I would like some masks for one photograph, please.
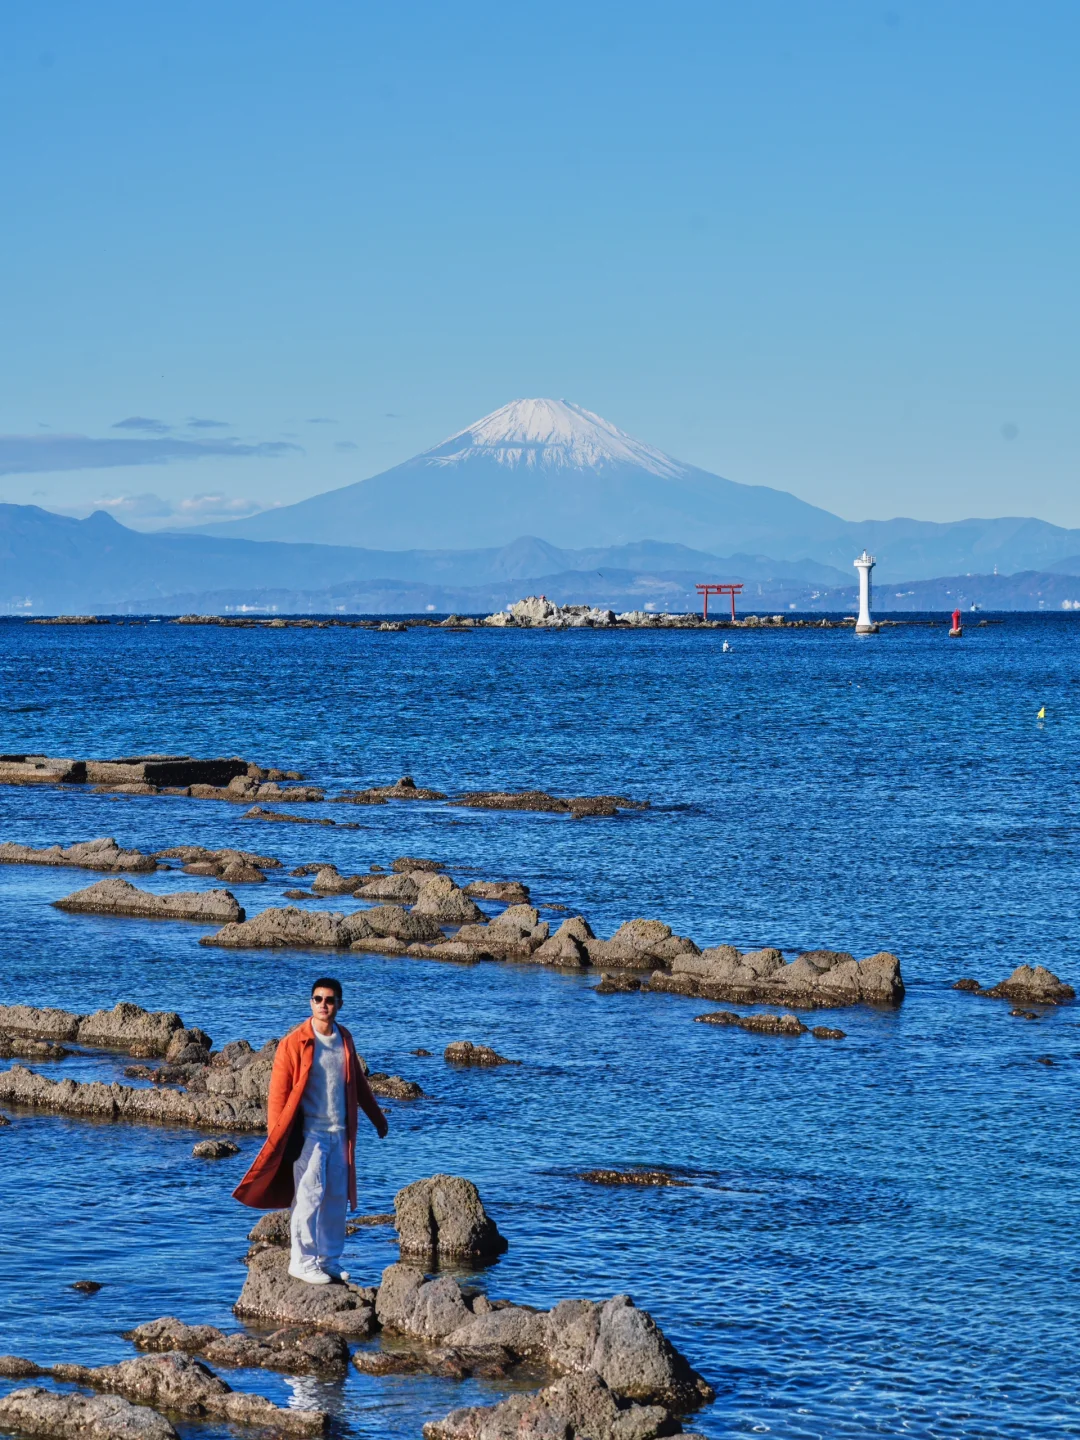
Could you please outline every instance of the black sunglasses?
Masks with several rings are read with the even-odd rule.
[[[312,1003],[317,1004],[337,1005],[339,1003],[336,995],[312,995]]]

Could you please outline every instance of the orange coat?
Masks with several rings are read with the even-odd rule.
[[[306,1020],[279,1043],[273,1065],[268,1098],[268,1136],[263,1146],[233,1194],[238,1201],[254,1208],[275,1209],[291,1206],[294,1196],[293,1165],[303,1147],[302,1097],[311,1071],[315,1042],[311,1019]],[[382,1137],[387,1131],[387,1122],[364,1076],[350,1032],[339,1024],[345,1052],[346,1126],[350,1206],[356,1207],[355,1145],[358,1125],[358,1111],[360,1107]]]

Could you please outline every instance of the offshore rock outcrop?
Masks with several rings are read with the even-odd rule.
[[[392,799],[409,801],[414,800],[442,801],[448,797],[442,792],[417,786],[412,776],[403,776],[393,785],[377,786],[358,791],[349,791],[335,797],[339,803],[363,804],[382,804]]]
[[[218,1418],[234,1424],[264,1427],[283,1434],[298,1435],[320,1434],[326,1427],[328,1418],[324,1412],[280,1408],[264,1397],[235,1391],[201,1361],[183,1352],[144,1355],[112,1365],[92,1367],[70,1364],[55,1364],[48,1372],[56,1379],[83,1385],[159,1409],[196,1418]]]
[[[985,989],[975,980],[963,979],[954,984],[953,989],[967,990],[987,998],[1000,998],[1022,1003],[1055,1004],[1067,1003],[1075,999],[1075,989],[1063,982],[1048,969],[1040,965],[1032,967],[1025,964],[1017,967],[1007,978],[996,985]]]
[[[584,941],[584,947],[591,963],[597,966],[638,970],[652,970],[658,965],[673,964],[684,956],[696,957],[701,953],[693,941],[673,934],[670,926],[656,920],[636,919],[624,923],[609,940],[588,939]]]
[[[689,1181],[676,1178],[669,1172],[664,1170],[635,1168],[626,1170],[616,1169],[598,1169],[578,1173],[574,1178],[588,1183],[609,1186],[655,1187],[689,1187]]]
[[[506,903],[512,905],[528,903],[530,894],[529,886],[517,881],[475,881],[464,886],[465,894],[473,898]]]
[[[61,1440],[178,1440],[177,1433],[167,1419],[148,1407],[135,1405],[120,1396],[62,1393],[42,1387],[30,1387],[13,1391],[0,1398],[0,1427],[26,1435],[39,1435]],[[38,1367],[34,1366],[29,1373],[40,1374]],[[2,1357],[3,1361],[18,1357]]]
[[[503,1254],[509,1245],[486,1212],[476,1186],[462,1177],[438,1174],[403,1187],[395,1196],[395,1223],[402,1254],[425,1257],[431,1261],[449,1259],[482,1262]]]
[[[163,894],[143,891],[124,878],[117,877],[101,881],[52,903],[54,907],[68,912],[222,924],[243,922],[246,913],[229,890],[194,891]]]
[[[135,850],[122,849],[113,837],[103,837],[93,840],[76,842],[66,847],[55,844],[40,849],[10,842],[0,843],[0,863],[29,864],[118,872],[145,873],[156,871],[159,867],[155,858]]]
[[[42,1062],[59,1061],[71,1053],[66,1047],[53,1041],[34,1039],[19,1035],[13,1035],[0,1030],[0,1059],[24,1059]]]
[[[407,873],[385,874],[370,874],[362,878],[360,886],[353,892],[356,898],[367,900],[389,901],[402,905],[412,904],[418,897],[420,890],[420,882],[428,878],[426,873],[418,872],[418,877]]]
[[[186,1029],[180,1016],[174,1012],[151,1012],[123,1000],[111,1009],[87,1014],[21,1005],[0,1006],[0,1030],[10,1035],[48,1041],[71,1042],[93,1048],[129,1050],[136,1046],[141,1054],[166,1056],[172,1048],[192,1043],[210,1045],[210,1041],[203,1031]]]
[[[275,811],[263,805],[254,805],[242,815],[244,819],[256,819],[271,822],[279,822],[351,829],[357,828],[355,824],[338,822],[333,819],[295,815]]]
[[[494,1067],[506,1065],[521,1065],[521,1061],[506,1058],[497,1053],[493,1048],[485,1045],[476,1045],[469,1041],[455,1041],[448,1044],[444,1051],[444,1060],[452,1064],[469,1067]]]
[[[208,1094],[188,1094],[169,1089],[141,1089],[115,1083],[79,1082],[68,1079],[52,1081],[18,1064],[0,1073],[0,1102],[86,1118],[101,1118],[153,1124],[170,1124],[229,1131],[257,1131],[265,1128],[265,1105],[236,1099],[229,1100]]]
[[[417,899],[411,910],[414,915],[429,917],[441,924],[460,925],[484,920],[483,914],[479,908],[449,876],[437,873],[428,876],[423,884],[419,886]]]
[[[904,989],[898,958],[884,951],[859,961],[846,952],[811,951],[786,964],[779,949],[767,949],[744,953],[728,945],[696,954],[681,954],[673,959],[671,972],[654,972],[648,980],[648,989],[706,999],[745,1003],[781,1003],[802,1008],[826,1008],[859,1004],[898,1005],[904,996]]]
[[[211,1139],[196,1143],[192,1150],[192,1157],[202,1159],[219,1159],[230,1158],[240,1153],[240,1147],[231,1141],[220,1139]]]
[[[480,954],[497,959],[530,959],[549,938],[550,930],[547,922],[540,922],[538,910],[527,904],[516,904],[510,906],[488,924],[462,924],[454,937],[455,943],[474,946]]]
[[[559,1374],[596,1374],[619,1397],[645,1404],[658,1404],[679,1412],[696,1408],[713,1398],[713,1390],[673,1347],[647,1312],[637,1309],[628,1295],[618,1295],[600,1304],[587,1300],[563,1300],[547,1312],[476,1296],[470,1298],[448,1274],[429,1280],[420,1269],[400,1262],[384,1270],[376,1301],[377,1318],[384,1328],[419,1340],[475,1352],[499,1346],[517,1361],[531,1361]]]
[[[609,795],[568,797],[557,797],[541,791],[508,792],[483,791],[479,792],[466,792],[450,801],[452,805],[467,808],[510,810],[568,814],[575,818],[591,816],[613,816],[622,811],[648,808],[649,802],[636,802],[626,797]]]
[[[155,859],[181,859],[185,873],[223,879],[227,884],[264,883],[266,878],[264,870],[280,868],[281,862],[275,858],[233,848],[213,849],[192,845],[182,845],[169,848],[155,853]]]
[[[375,1290],[346,1283],[313,1286],[288,1276],[289,1252],[283,1248],[269,1246],[252,1254],[248,1264],[248,1273],[234,1311],[240,1318],[308,1326],[355,1338],[367,1338],[375,1328]]]
[[[593,1371],[563,1377],[532,1395],[515,1394],[493,1406],[472,1406],[455,1410],[441,1420],[424,1423],[422,1433],[425,1440],[520,1440],[524,1437],[556,1437],[560,1440],[653,1440],[660,1436],[687,1435],[668,1406],[641,1404],[620,1397]]]
[[[364,911],[346,917],[340,912],[303,911],[293,906],[282,908],[270,908],[245,921],[227,924],[213,935],[201,937],[200,944],[228,948],[347,948],[353,941],[375,933]]]
[[[808,1032],[808,1028],[793,1014],[778,1015],[766,1014],[762,1015],[742,1016],[726,1010],[695,1016],[695,1022],[721,1026],[734,1026],[752,1033],[793,1037],[799,1037]]]
[[[260,1368],[284,1371],[295,1375],[341,1373],[347,1368],[349,1355],[348,1346],[342,1335],[292,1327],[257,1336],[241,1332],[228,1334],[210,1325],[188,1325],[173,1317],[163,1317],[139,1326],[124,1336],[140,1350],[152,1352],[178,1351],[200,1355],[210,1364],[227,1368]]]

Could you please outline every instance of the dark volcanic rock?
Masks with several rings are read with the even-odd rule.
[[[438,1347],[357,1350],[352,1356],[352,1364],[361,1373],[374,1376],[428,1374],[441,1378],[460,1380],[475,1377],[492,1379],[505,1378],[515,1363],[513,1356],[504,1347],[494,1346],[481,1349]]]
[[[846,1038],[846,1033],[840,1029],[823,1026],[813,1027],[812,1034],[816,1039],[837,1039]]]
[[[264,806],[256,805],[244,813],[243,819],[250,818],[274,822],[294,823],[330,827],[338,825],[334,819],[301,816],[288,814],[274,811]],[[358,828],[353,825],[347,824],[339,828]]]
[[[87,1279],[83,1279],[72,1283],[71,1288],[81,1293],[88,1294],[95,1294],[103,1288],[102,1283]]]
[[[593,988],[597,994],[634,993],[640,992],[642,988],[642,981],[640,976],[615,972],[602,972],[600,983]]]
[[[396,939],[406,945],[415,942],[438,941],[443,939],[443,933],[436,919],[421,913],[410,913],[400,906],[388,904],[374,907],[368,910],[357,912],[355,918],[364,922],[368,928],[369,933],[380,937]]]
[[[55,1009],[20,1005],[0,1006],[0,1030],[9,1036],[48,1041],[69,1041],[93,1048],[121,1049],[146,1055],[166,1055],[178,1037],[182,1035],[184,1044],[195,1038],[209,1046],[209,1039],[202,1031],[185,1031],[181,1017],[174,1012],[149,1012],[129,1002],[119,1002],[113,1009],[87,1015]]]
[[[399,1076],[380,1072],[368,1072],[367,1077],[370,1088],[377,1097],[401,1100],[412,1100],[424,1097],[425,1093],[418,1083],[408,1081]]]
[[[184,1352],[174,1351],[162,1354],[147,1354],[112,1365],[95,1367],[66,1364],[53,1365],[50,1372],[56,1379],[82,1384],[167,1411],[198,1418],[216,1417],[234,1424],[262,1426],[284,1434],[306,1435],[321,1433],[328,1424],[325,1412],[281,1409],[262,1396],[234,1391],[201,1361]]]
[[[216,1159],[229,1158],[239,1153],[240,1147],[230,1140],[212,1139],[199,1142],[193,1147],[192,1154],[194,1158],[209,1159]]]
[[[895,1005],[902,1001],[904,990],[898,958],[884,951],[859,962],[845,952],[812,951],[785,965],[781,951],[769,949],[743,953],[727,945],[696,954],[681,954],[672,961],[671,973],[657,972],[650,976],[648,988],[705,999],[747,1003],[780,1003],[803,1008],[840,1007],[859,1003]]]
[[[611,1186],[664,1186],[687,1187],[690,1182],[676,1178],[665,1170],[635,1169],[624,1170],[612,1169],[599,1169],[578,1173],[574,1178],[590,1183]]]
[[[153,1352],[179,1351],[200,1354],[213,1365],[229,1368],[261,1368],[297,1374],[341,1373],[346,1369],[349,1356],[348,1345],[342,1335],[295,1327],[284,1328],[265,1335],[255,1336],[243,1332],[227,1334],[210,1325],[188,1326],[173,1317],[165,1317],[141,1325],[124,1336],[140,1349]]]
[[[442,924],[463,924],[484,919],[479,908],[450,877],[442,874],[432,874],[420,888],[412,913],[418,916],[427,916]]]
[[[392,861],[391,868],[392,872],[411,874],[415,872],[437,873],[446,867],[441,863],[428,859],[406,856],[401,856]],[[379,867],[372,866],[373,871]]]
[[[21,1036],[13,1035],[0,1031],[0,1059],[26,1059],[38,1061],[59,1061],[71,1053],[67,1048],[53,1041],[33,1039]]]
[[[395,1195],[395,1224],[402,1253],[441,1259],[487,1260],[503,1253],[508,1243],[486,1213],[476,1186],[464,1178],[439,1174],[411,1183]]]
[[[666,965],[685,957],[698,958],[700,951],[691,939],[674,935],[670,927],[657,920],[635,919],[624,923],[609,940],[587,939],[585,946],[590,962],[596,965],[652,971],[657,965]]]
[[[346,948],[353,942],[373,933],[366,911],[347,916],[339,912],[305,911],[289,906],[282,908],[270,908],[244,922],[227,924],[213,935],[201,937],[199,944],[229,948]]]
[[[715,1025],[731,1025],[753,1033],[797,1037],[807,1033],[807,1028],[796,1016],[788,1014],[779,1016],[769,1014],[746,1016],[741,1016],[733,1012],[719,1011],[694,1017],[697,1022]]]
[[[643,1405],[617,1397],[597,1374],[590,1372],[562,1377],[533,1395],[515,1394],[493,1406],[474,1406],[457,1409],[441,1420],[425,1423],[422,1432],[424,1440],[521,1440],[525,1437],[558,1440],[647,1440],[684,1433],[666,1406]]]
[[[1006,979],[989,989],[978,991],[982,995],[993,998],[1002,998],[1017,1002],[1049,1004],[1060,1004],[1075,1000],[1075,991],[1072,987],[1060,981],[1058,977],[1043,966],[1021,965]]]
[[[122,850],[111,836],[75,843],[67,847],[54,845],[39,849],[12,843],[0,844],[0,863],[25,863],[61,867],[81,868],[100,871],[118,871],[142,873],[155,871],[159,868],[155,859],[136,850]]]
[[[463,1066],[490,1067],[505,1065],[520,1065],[522,1061],[509,1059],[500,1055],[493,1048],[483,1045],[478,1046],[468,1041],[458,1041],[449,1043],[444,1052],[444,1060],[450,1063]]]
[[[978,980],[970,977],[964,977],[955,982],[951,988],[962,991],[979,992],[982,988]]]
[[[616,815],[620,810],[645,809],[649,802],[636,802],[620,796],[589,796],[561,798],[540,791],[496,792],[466,792],[450,802],[454,805],[469,808],[527,811],[547,813],[568,813],[575,817]]]
[[[417,899],[420,892],[420,886],[412,876],[407,874],[393,874],[391,875],[370,875],[362,878],[364,882],[353,892],[357,898],[367,900],[391,901],[401,905],[412,904]]]
[[[71,912],[162,919],[175,919],[220,924],[243,921],[246,913],[228,890],[158,894],[140,890],[124,878],[118,877],[98,882],[63,899],[52,902],[56,908]]]
[[[260,1250],[251,1257],[246,1280],[234,1310],[241,1319],[278,1321],[291,1325],[305,1325],[347,1336],[366,1338],[374,1328],[375,1291],[343,1282],[316,1287],[288,1276],[289,1253],[275,1245]]]
[[[586,1300],[565,1300],[546,1312],[478,1297],[469,1300],[449,1274],[428,1281],[418,1268],[400,1263],[385,1269],[376,1302],[378,1317],[385,1329],[420,1340],[470,1351],[502,1346],[517,1360],[527,1360],[560,1374],[594,1372],[620,1397],[664,1406],[680,1412],[693,1409],[713,1398],[713,1391],[668,1341],[647,1312],[637,1309],[627,1295],[618,1295],[601,1304]]]
[[[475,881],[465,886],[465,894],[473,898],[512,904],[525,903],[529,901],[529,887],[517,881],[503,881],[499,882],[483,881]]]
[[[346,792],[336,798],[340,802],[356,804],[379,804],[391,799],[400,800],[446,800],[446,794],[434,790],[417,787],[412,777],[404,776],[393,785],[372,787],[365,790]]]
[[[153,1124],[174,1124],[219,1130],[256,1131],[265,1127],[265,1104],[238,1099],[228,1100],[207,1094],[187,1094],[167,1089],[139,1089],[115,1083],[79,1082],[70,1079],[51,1081],[18,1065],[0,1073],[0,1102],[86,1118],[103,1118]]]
[[[167,1420],[150,1408],[133,1404],[120,1396],[61,1393],[40,1387],[32,1387],[11,1392],[0,1399],[0,1427],[27,1435],[38,1435],[65,1440],[177,1440],[177,1433]]]

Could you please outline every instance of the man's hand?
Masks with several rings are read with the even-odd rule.
[[[385,1115],[381,1115],[377,1128],[377,1134],[380,1139],[386,1138],[388,1131],[388,1122]]]

